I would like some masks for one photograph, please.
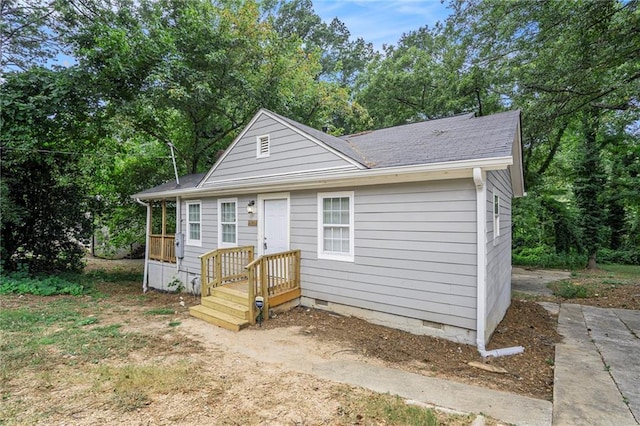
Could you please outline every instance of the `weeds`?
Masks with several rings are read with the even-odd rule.
[[[163,308],[156,308],[145,311],[144,315],[173,315],[176,313],[175,309],[165,307]]]
[[[361,395],[355,395],[350,391],[346,391],[341,387],[337,387],[336,398],[340,403],[337,414],[350,424],[391,424],[414,425],[436,425],[444,423],[443,420],[457,424],[454,420],[458,420],[462,424],[470,423],[473,416],[464,416],[442,415],[429,408],[408,404],[399,397],[386,394],[376,394],[367,392]]]
[[[589,289],[585,286],[568,281],[562,281],[551,286],[552,287],[553,294],[557,296],[565,299],[584,298],[590,297],[590,293]]]

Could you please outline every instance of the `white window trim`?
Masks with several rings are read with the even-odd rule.
[[[238,247],[238,220],[239,222],[238,213],[238,198],[227,198],[225,199],[217,199],[218,235],[218,248],[231,247]],[[235,224],[236,230],[235,234],[236,240],[234,243],[224,242],[222,240],[222,214],[221,207],[222,203],[231,203],[231,202],[235,203]]]
[[[493,188],[492,193],[493,197],[492,198],[493,223],[493,239],[494,245],[496,244],[498,239],[500,235],[500,198],[498,193]],[[497,209],[496,206],[496,199],[497,201]]]
[[[199,200],[192,201],[188,201],[185,203],[186,223],[186,245],[201,247],[202,245],[202,234],[203,230],[202,223],[202,202]],[[191,222],[189,213],[189,209],[190,205],[199,205],[199,221],[195,222]],[[190,228],[190,223],[198,223],[200,226],[200,238],[196,240],[197,239],[191,239]]]
[[[354,191],[344,191],[342,192],[333,192],[317,193],[317,207],[318,211],[317,218],[317,253],[318,259],[334,260],[341,261],[354,262],[354,248],[355,244],[354,237],[355,233],[354,230],[355,226],[354,219]],[[349,200],[349,240],[350,244],[348,253],[326,252],[323,250],[324,238],[323,205],[323,199],[328,198],[343,198],[348,196]]]
[[[266,158],[270,156],[270,135],[266,134],[268,135],[261,135],[257,136],[256,141],[256,158]],[[268,139],[267,140],[267,148],[266,152],[262,152],[262,145],[261,140],[264,138]]]

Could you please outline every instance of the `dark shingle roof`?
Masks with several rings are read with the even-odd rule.
[[[512,155],[512,145],[518,127],[519,111],[511,111],[482,117],[475,117],[469,114],[410,124],[345,136],[340,139],[362,155],[368,167],[375,168],[477,159],[508,156]]]
[[[473,113],[409,124],[344,136],[338,138],[274,113],[273,114],[291,126],[311,136],[352,159],[370,168],[376,168],[446,162],[508,156],[512,155],[512,146],[520,115],[520,111],[510,111],[476,118]]]
[[[184,189],[195,188],[200,182],[207,173],[199,173],[197,174],[192,174],[179,177],[180,185],[177,185],[176,180],[172,180],[152,188],[143,191],[136,194],[132,195],[133,198],[139,198],[147,195],[180,189]]]

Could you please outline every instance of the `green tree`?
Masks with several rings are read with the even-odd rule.
[[[362,88],[356,99],[369,111],[377,127],[386,127],[407,122],[438,118],[464,112],[474,111],[481,115],[501,109],[500,98],[492,92],[483,72],[478,66],[468,67],[468,53],[446,28],[439,25],[432,29],[426,27],[404,34],[396,46],[387,46],[385,58],[379,58],[371,64],[368,70],[362,77],[360,83]]]
[[[471,53],[472,65],[489,70],[493,88],[512,106],[523,108],[525,169],[525,178],[529,188],[544,187],[548,172],[557,165],[558,155],[564,150],[575,148],[577,152],[570,167],[578,172],[565,176],[567,187],[574,190],[576,201],[582,215],[581,238],[589,256],[589,267],[595,267],[596,255],[606,233],[604,196],[608,179],[602,166],[602,142],[611,134],[609,123],[624,118],[628,124],[638,120],[637,95],[640,91],[640,63],[638,56],[640,14],[637,1],[621,2],[614,0],[583,0],[571,2],[554,1],[544,2],[455,1],[451,3],[455,12],[449,24]],[[580,141],[576,144],[569,143],[577,135]]]
[[[81,268],[84,251],[80,243],[86,240],[92,228],[88,214],[92,207],[80,164],[80,156],[92,147],[93,125],[88,122],[97,118],[86,109],[86,98],[78,89],[76,77],[72,71],[51,71],[33,67],[29,71],[7,74],[5,82],[0,87],[0,206],[0,228],[1,235],[0,260],[4,269],[11,270],[24,266],[31,272],[77,270]]]

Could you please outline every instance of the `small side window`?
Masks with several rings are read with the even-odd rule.
[[[237,246],[237,199],[223,199],[218,201],[218,247],[233,247]]]
[[[257,139],[257,158],[262,158],[269,157],[270,153],[270,139],[269,135],[264,135],[262,136],[258,136]]]
[[[493,219],[494,231],[494,242],[500,235],[500,199],[498,194],[494,192],[493,195],[493,215],[494,221]]]
[[[202,242],[201,237],[201,204],[198,200],[197,202],[186,202],[187,216],[187,239],[186,243],[189,245],[201,246]]]

